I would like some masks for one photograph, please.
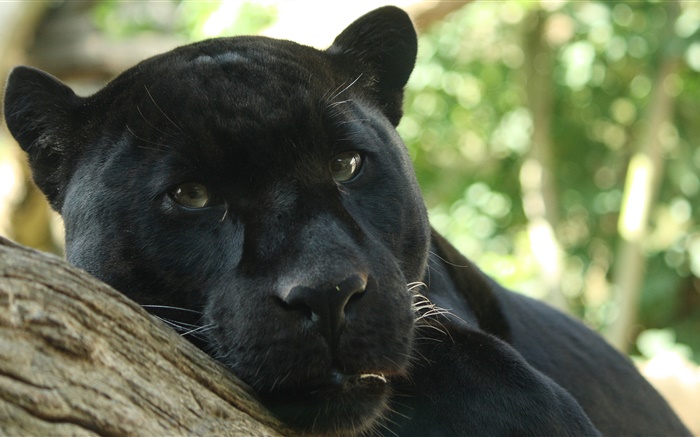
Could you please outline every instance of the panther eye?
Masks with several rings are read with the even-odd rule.
[[[175,187],[170,193],[170,197],[177,203],[188,208],[204,208],[210,204],[211,198],[209,191],[203,184],[197,183],[184,183]]]
[[[362,164],[362,160],[360,154],[356,152],[344,152],[333,157],[330,163],[330,168],[333,179],[337,182],[346,182],[351,180],[358,174]]]

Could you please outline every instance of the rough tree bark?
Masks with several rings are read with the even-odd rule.
[[[0,237],[0,435],[204,435],[267,436],[294,435],[259,405],[251,391],[227,370],[121,294],[57,257],[32,250]]]

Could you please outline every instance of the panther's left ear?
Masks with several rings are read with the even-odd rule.
[[[402,115],[403,90],[414,67],[417,51],[417,35],[410,18],[403,10],[392,6],[387,6],[372,11],[356,20],[337,37],[327,52],[342,59],[344,67],[355,73],[370,91],[383,112],[394,125],[398,124]]]
[[[4,111],[7,127],[22,148],[28,155],[33,177],[38,187],[44,192],[54,209],[60,212],[67,182],[72,172],[80,142],[79,137],[82,127],[86,122],[85,117],[81,116],[79,109],[83,102],[68,86],[49,74],[31,67],[20,66],[13,69],[9,76],[5,90]]]

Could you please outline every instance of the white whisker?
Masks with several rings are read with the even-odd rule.
[[[144,308],[166,309],[188,312],[199,314],[204,314],[200,311],[181,307],[170,306],[166,305],[154,305],[147,304],[143,305],[140,305]]]
[[[192,334],[205,332],[212,329],[214,326],[213,324],[209,324],[207,325],[200,326],[198,327],[190,330],[186,332],[179,334],[182,336],[192,335]]]
[[[340,91],[328,99],[329,102],[332,102],[338,97],[350,88],[356,83],[360,80],[359,79],[363,76],[362,72],[356,79]],[[333,103],[329,103],[330,106]]]
[[[146,85],[144,85],[144,88],[149,97],[153,103],[163,116],[177,129],[183,133],[183,129],[168,116],[160,107],[156,102],[155,100],[148,89]]]

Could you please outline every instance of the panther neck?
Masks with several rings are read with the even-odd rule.
[[[431,250],[428,270],[425,280],[428,289],[425,294],[434,303],[440,307],[447,309],[468,323],[477,323],[479,328],[508,342],[510,338],[510,331],[508,323],[503,313],[494,289],[497,285],[470,261],[460,253],[443,237],[433,229],[431,235]]]

